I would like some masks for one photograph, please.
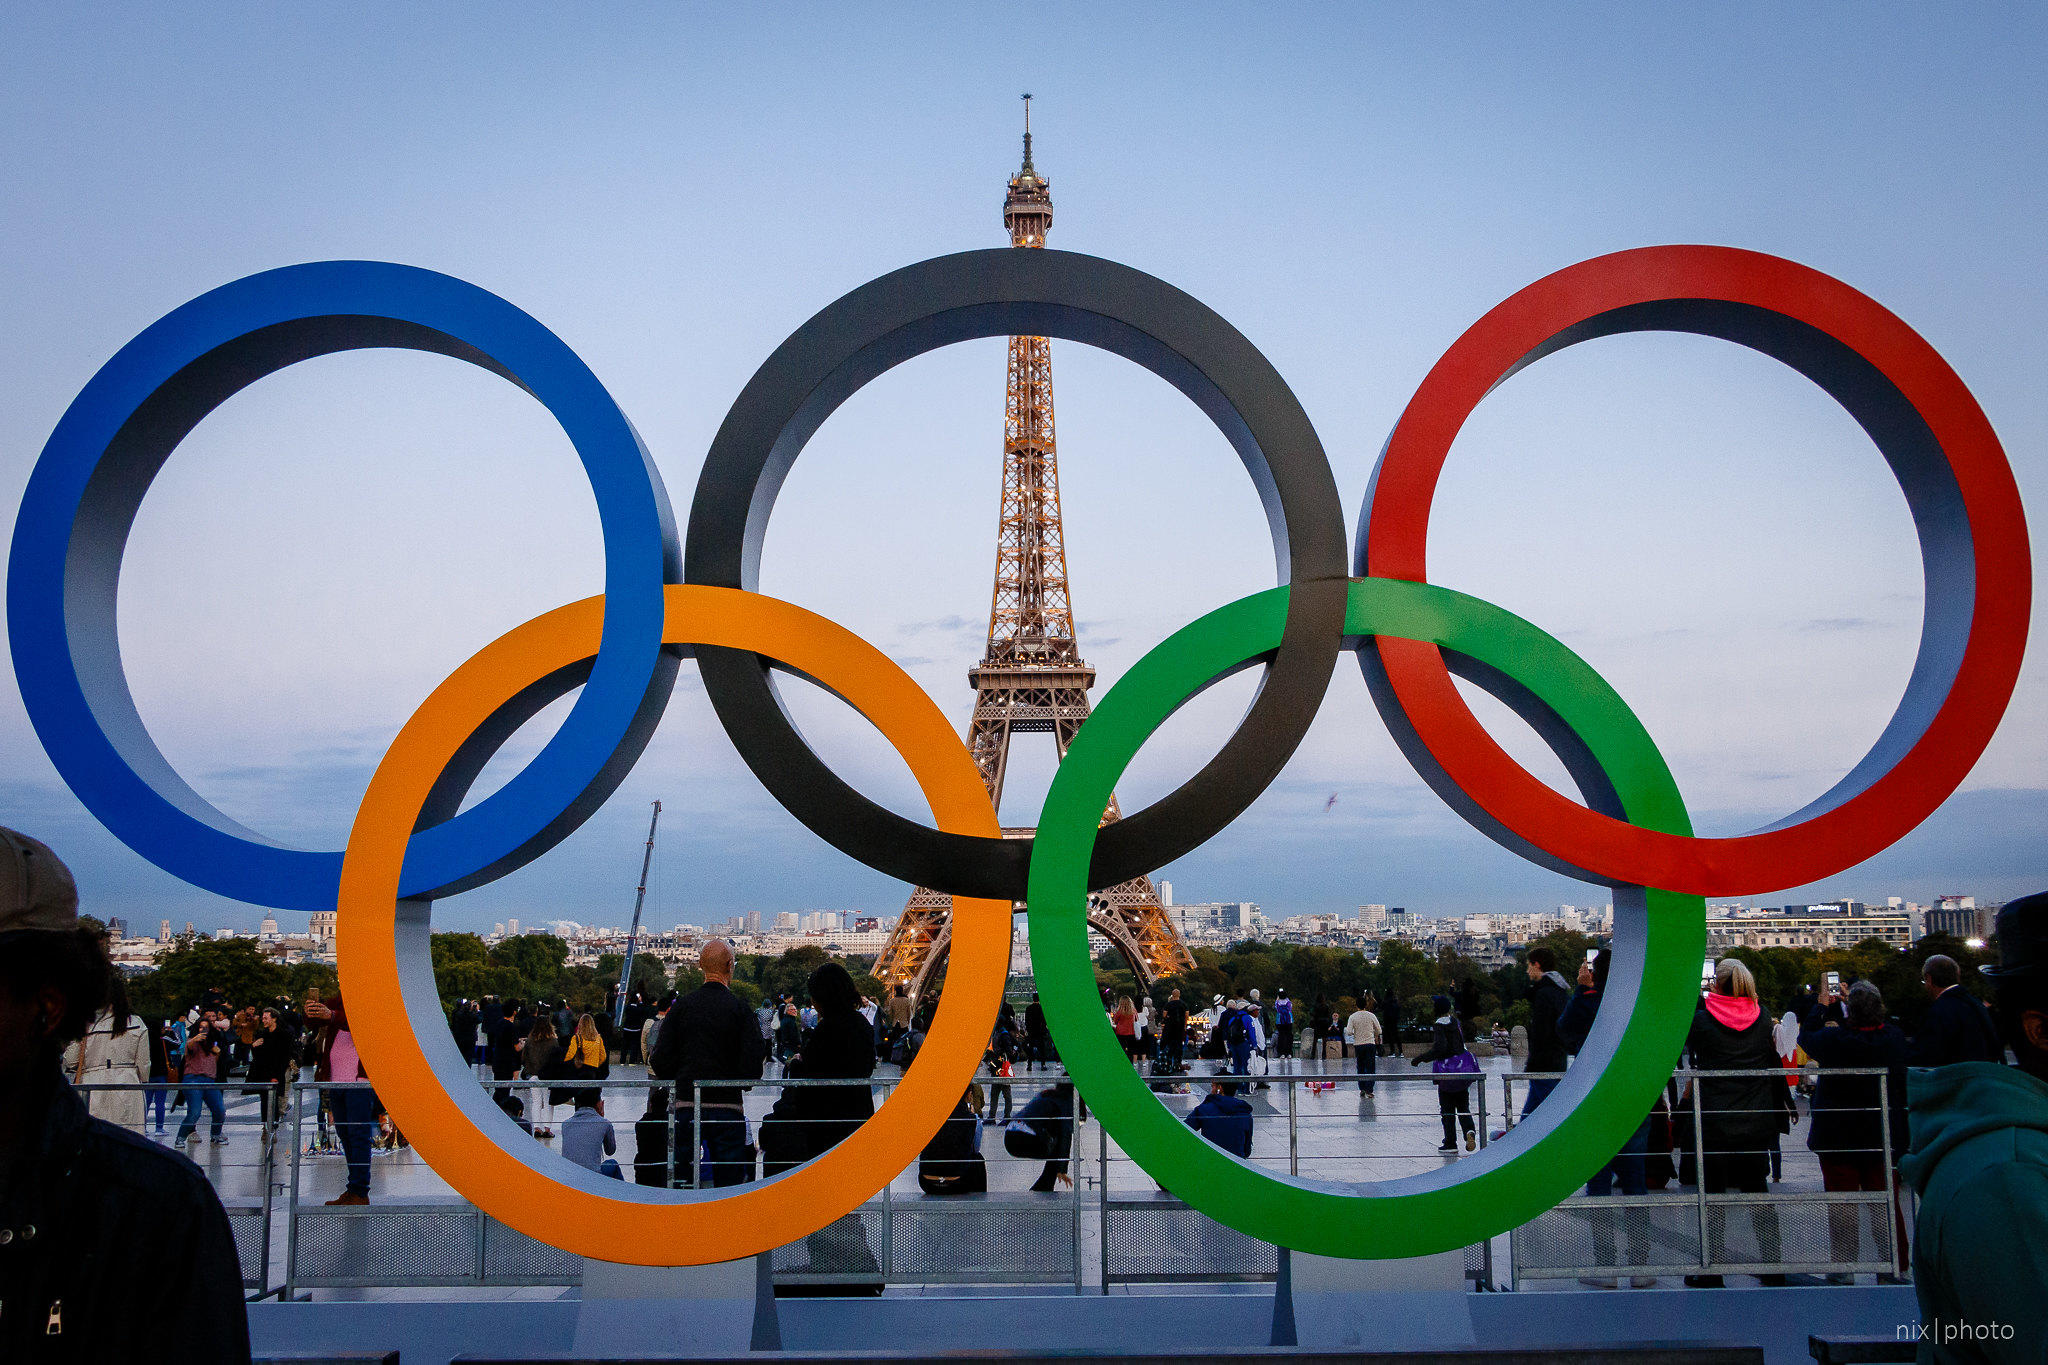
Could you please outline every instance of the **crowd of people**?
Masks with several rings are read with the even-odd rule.
[[[178,1018],[134,1017],[99,936],[80,924],[70,873],[43,844],[0,829],[0,1358],[246,1360],[237,1253],[217,1197],[181,1149],[220,1137],[221,1094],[236,1083],[259,1098],[265,1134],[278,1119],[284,1085],[310,1065],[346,1161],[345,1203],[368,1199],[372,1134],[403,1143],[378,1110],[340,996],[236,1003],[211,990]],[[1921,1194],[1911,1260],[1925,1316],[2013,1323],[2022,1342],[2048,1333],[2048,1300],[2028,1291],[2048,1281],[2048,894],[2011,902],[1999,915],[2000,964],[1983,972],[2000,1005],[1995,1020],[1943,956],[1926,960],[1927,1023],[1908,1038],[1873,982],[1817,981],[1799,1008],[1773,1021],[1741,961],[1722,960],[1702,993],[1686,1045],[1691,1092],[1662,1094],[1587,1192],[1642,1192],[1676,1179],[1710,1193],[1768,1194],[1781,1142],[1803,1120],[1827,1190],[1870,1193],[1909,1183]],[[877,1066],[913,1060],[930,1017],[906,992],[864,998],[842,965],[820,965],[800,997],[751,1008],[732,992],[732,948],[715,939],[701,949],[702,986],[643,1006],[626,1046],[658,1081],[635,1128],[635,1181],[732,1186],[773,1175],[835,1147],[872,1115]],[[1196,1011],[1107,999],[1104,1014],[1136,1065],[1177,1070],[1191,1051],[1220,1063],[1185,1121],[1208,1141],[1241,1158],[1253,1152],[1253,1108],[1244,1091],[1294,1053],[1292,1034],[1356,1049],[1359,1086],[1368,1088],[1393,1025],[1362,1005],[1344,1020],[1247,995]],[[566,1158],[608,1177],[627,1178],[602,1096],[619,1036],[575,1010],[485,1001],[458,1006],[450,1029],[509,1114],[547,1138],[547,1110],[571,1107],[558,1135]],[[1064,1187],[1084,1099],[1056,1072],[1019,1106],[1007,1094],[1015,1069],[1058,1065],[1037,1000],[1019,1015],[1006,1006],[988,1042],[986,1079],[964,1092],[918,1161],[919,1186],[938,1197],[988,1188],[981,1133],[998,1126],[1008,1154],[1043,1165],[1033,1190]],[[1613,956],[1590,957],[1567,987],[1553,960],[1530,953],[1531,996],[1545,1001],[1530,1030],[1526,1119],[1551,1100],[1556,1073],[1595,1035]],[[1437,997],[1429,1044],[1409,1061],[1433,1068],[1447,1153],[1474,1144],[1472,1117],[1458,1099],[1477,1072],[1455,1002]],[[1730,1217],[1749,1219],[1761,1261],[1777,1258],[1777,1210],[1764,1200],[1710,1209],[1709,1254],[1724,1254]],[[836,1225],[812,1237],[811,1254],[843,1269],[867,1253],[859,1231]],[[743,1089],[779,1065],[781,1097],[751,1126]],[[1837,1260],[1855,1255],[1859,1207],[1832,1209]],[[1641,1264],[1637,1246],[1621,1259],[1619,1221],[1595,1225],[1609,1265]],[[173,1094],[183,1118],[174,1144],[149,1141],[150,1121],[161,1134]],[[538,1126],[512,1088],[519,1081],[545,1096]],[[1870,1201],[1902,1248],[1906,1241],[1896,1208]],[[671,1158],[666,1135],[695,1144]]]

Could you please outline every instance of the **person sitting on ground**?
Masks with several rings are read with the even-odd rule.
[[[665,1187],[670,1183],[671,1174],[668,1164],[669,1140],[670,1090],[663,1085],[648,1088],[644,1113],[634,1124],[635,1140],[634,1182],[642,1186]],[[643,1035],[643,1049],[647,1045]]]
[[[920,1154],[918,1169],[918,1184],[927,1195],[946,1196],[987,1192],[986,1163],[979,1149],[979,1125],[974,1116],[967,1096],[963,1096]]]
[[[187,1158],[90,1114],[64,1080],[59,1061],[66,1046],[81,1038],[106,1001],[113,969],[100,936],[78,922],[76,885],[68,868],[40,841],[0,828],[0,1235],[0,1360],[12,1362],[167,1362],[171,1365],[247,1365],[251,1357],[238,1253],[225,1211],[206,1179]]]
[[[1037,1093],[1005,1128],[1005,1147],[1011,1156],[1044,1161],[1044,1169],[1031,1188],[1035,1192],[1053,1192],[1057,1186],[1074,1186],[1067,1167],[1076,1125],[1077,1094],[1072,1083],[1063,1080]]]
[[[561,1127],[561,1153],[576,1165],[613,1179],[623,1179],[621,1168],[616,1158],[616,1136],[612,1123],[605,1118],[601,1093],[593,1088],[575,1092],[573,1114]]]
[[[1250,1103],[1237,1094],[1237,1086],[1221,1079],[1211,1082],[1209,1095],[1194,1107],[1185,1120],[1189,1127],[1223,1150],[1241,1158],[1250,1158],[1253,1138],[1253,1111]]]
[[[2002,1337],[1938,1345],[1921,1340],[1921,1362],[2038,1362],[2048,1332],[2048,1164],[2048,892],[2010,901],[1996,917],[2000,965],[1979,969],[1996,991],[1999,1020],[2019,1063],[2017,1069],[1988,1061],[1962,1062],[1908,1072],[1912,1147],[1900,1170],[1920,1195],[1912,1267],[1923,1324],[1997,1324]]]

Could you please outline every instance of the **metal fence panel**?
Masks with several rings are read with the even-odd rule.
[[[483,1283],[501,1285],[538,1285],[579,1283],[584,1269],[582,1258],[538,1240],[505,1225],[494,1218],[484,1217],[482,1221],[481,1273]]]
[[[335,1208],[302,1206],[296,1209],[298,1226],[291,1279],[298,1287],[453,1286],[477,1284],[477,1243],[481,1215],[465,1202],[442,1205],[381,1205]]]
[[[890,1278],[895,1282],[919,1283],[982,1282],[1045,1283],[1072,1282],[1076,1275],[1071,1204],[1064,1199],[1023,1199],[969,1195],[937,1200],[894,1200],[890,1208]]]
[[[1103,1246],[1105,1278],[1111,1282],[1225,1281],[1274,1279],[1279,1259],[1275,1246],[1228,1228],[1174,1198],[1163,1195],[1156,1198],[1110,1199],[1104,1209]]]
[[[229,1224],[235,1244],[244,1290],[261,1291],[267,1287],[268,1237],[269,1215],[263,1203],[226,1205]]]
[[[887,1254],[884,1208],[870,1203],[808,1236],[775,1249],[771,1256],[775,1282],[781,1284],[873,1284],[883,1280],[882,1258]]]

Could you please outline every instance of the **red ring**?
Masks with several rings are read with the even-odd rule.
[[[1407,640],[1379,639],[1376,649],[1393,695],[1428,754],[1483,812],[1512,834],[1600,881],[1645,885],[1707,896],[1753,893],[1799,885],[1835,874],[1889,846],[1923,820],[1956,789],[1989,742],[2010,699],[2025,648],[2032,582],[2024,513],[2010,466],[1990,423],[1960,378],[1924,339],[1878,303],[1833,277],[1777,257],[1724,247],[1678,245],[1636,249],[1588,260],[1541,279],[1495,307],[1443,354],[1406,408],[1380,459],[1362,538],[1368,572],[1426,582],[1426,540],[1433,495],[1451,445],[1469,414],[1493,386],[1558,344],[1561,334],[1620,309],[1673,301],[1712,301],[1748,306],[1816,328],[1872,365],[1925,421],[1954,475],[1974,557],[1974,594],[1966,643],[1953,680],[1921,734],[1893,767],[1835,805],[1797,823],[1729,838],[1677,836],[1643,829],[1594,812],[1537,780],[1499,747],[1464,703],[1436,646]]]

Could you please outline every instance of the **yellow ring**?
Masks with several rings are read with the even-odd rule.
[[[1008,975],[1012,908],[1006,901],[955,898],[948,985],[927,1041],[900,1083],[873,1118],[823,1156],[771,1180],[721,1192],[669,1191],[600,1180],[563,1161],[561,1181],[534,1166],[535,1145],[506,1118],[497,1137],[477,1125],[441,1084],[403,1007],[402,974],[417,977],[422,962],[400,971],[397,888],[409,837],[434,784],[471,734],[522,690],[597,653],[604,598],[594,597],[552,611],[508,632],[457,669],[411,717],[380,764],[363,799],[345,851],[337,905],[339,970],[356,1047],[382,1101],[424,1159],[478,1208],[523,1233],[584,1257],[631,1264],[688,1265],[741,1258],[795,1241],[850,1212],[915,1160],[964,1092],[982,1059]],[[981,777],[962,743],[931,699],[886,656],[840,626],[784,601],[732,589],[674,584],[666,588],[665,644],[738,647],[787,664],[837,693],[877,727],[908,763],[941,830],[997,837],[1001,830]],[[440,1028],[434,1045],[454,1046]]]

